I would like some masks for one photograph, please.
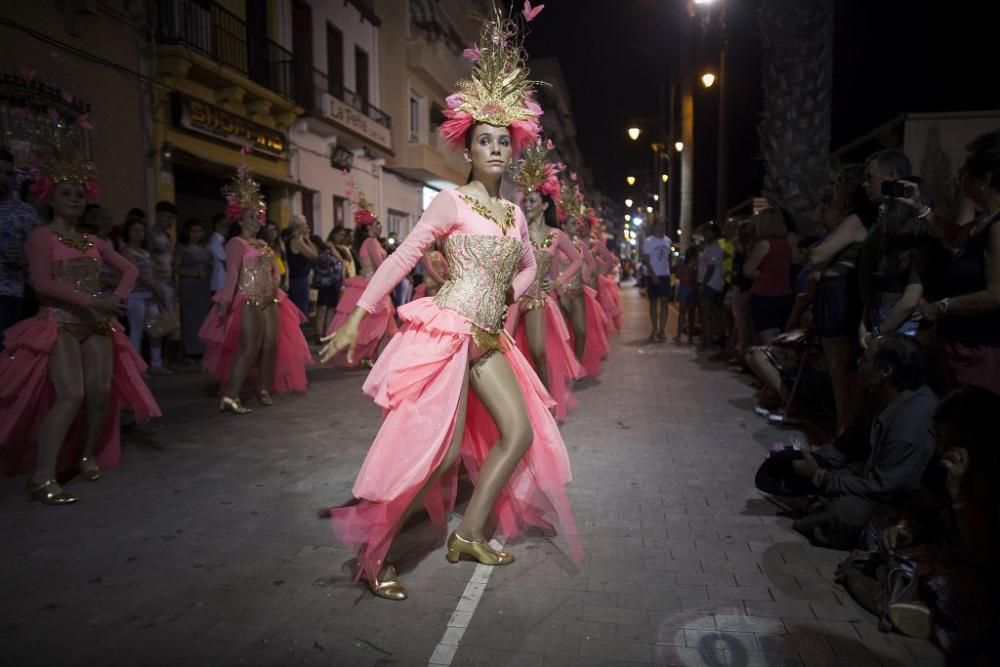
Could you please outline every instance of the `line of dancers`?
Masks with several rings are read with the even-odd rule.
[[[466,556],[486,565],[510,564],[515,556],[488,543],[491,516],[507,540],[532,527],[563,534],[575,563],[583,559],[566,488],[573,476],[558,424],[574,406],[573,381],[601,376],[609,334],[621,324],[615,259],[601,241],[599,219],[564,166],[547,160],[553,144],[540,140],[540,106],[534,101],[518,24],[495,9],[481,31],[473,72],[449,99],[440,136],[463,152],[471,173],[465,186],[438,194],[400,247],[389,257],[378,243],[381,225],[362,195],[355,202],[360,271],[347,283],[319,358],[373,365],[362,389],[384,410],[384,420],[352,487],[357,502],[330,510],[334,535],[356,553],[357,574],[378,597],[401,601],[408,594],[395,569],[397,538],[408,518],[421,507],[441,530],[456,502],[457,462],[461,459],[475,487],[459,524],[446,540],[446,558],[453,563]],[[119,329],[122,301],[135,283],[137,269],[105,243],[74,230],[93,176],[93,167],[66,159],[49,164],[53,214],[50,223],[32,232],[28,247],[30,271],[43,303],[39,315],[6,331],[7,352],[0,361],[0,436],[6,473],[34,469],[28,484],[29,498],[53,505],[77,502],[57,481],[74,468],[91,481],[120,459],[118,412],[130,407],[139,423],[161,414],[140,375],[146,367]],[[271,406],[273,393],[306,390],[306,367],[313,361],[300,326],[305,317],[279,288],[274,256],[255,236],[266,217],[265,201],[249,170],[243,165],[224,194],[235,233],[226,245],[226,281],[199,333],[206,346],[203,367],[220,381],[220,411],[247,415],[240,393],[245,381],[253,378],[257,403]],[[428,278],[421,297],[395,310],[388,293],[421,261]],[[500,196],[501,183],[520,153],[515,178],[525,210]],[[104,263],[121,271],[120,282],[111,294],[100,294],[98,277]]]

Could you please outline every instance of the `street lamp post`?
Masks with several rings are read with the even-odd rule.
[[[651,174],[652,181],[651,186],[655,184],[657,200],[659,204],[658,213],[661,218],[666,220],[668,208],[670,178],[674,169],[673,162],[666,147],[667,143],[654,142],[650,144],[653,152],[653,168]],[[656,132],[664,136],[664,141],[669,142],[670,133],[665,130],[661,122],[654,118],[643,118],[642,123],[649,123],[654,127]],[[632,141],[637,141],[643,132],[639,126],[632,126],[627,129],[627,134]],[[669,172],[663,166],[662,159],[667,159]],[[634,184],[634,179],[630,176],[627,180],[630,186]]]

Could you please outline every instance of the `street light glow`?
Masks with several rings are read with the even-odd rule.
[[[649,206],[647,206],[646,209],[647,213],[652,214],[653,212],[653,207]]]
[[[633,200],[631,198],[627,198],[625,201],[625,203],[626,207],[631,208],[633,204]]]
[[[658,202],[659,200],[659,196],[658,194],[654,194],[653,197],[654,201]]]
[[[706,73],[702,75],[701,80],[705,88],[711,88],[714,84],[716,80],[716,76],[712,73]]]
[[[695,5],[703,5],[714,4],[715,0],[694,0]]]
[[[641,133],[641,129],[637,127],[628,128],[627,133],[631,140],[636,141],[639,137]]]
[[[669,179],[669,175],[665,173],[661,175],[661,178],[663,183],[667,183]]]
[[[630,186],[634,185],[636,181],[635,177],[630,175],[626,177],[626,180],[629,186]]]
[[[627,222],[631,221],[631,214],[628,214],[628,213],[624,215],[624,220]]]
[[[643,222],[641,218],[635,218],[635,220],[633,220],[633,224],[638,227],[642,225]]]
[[[684,148],[684,144],[683,141],[676,141],[674,145],[676,151],[678,152],[682,152]]]

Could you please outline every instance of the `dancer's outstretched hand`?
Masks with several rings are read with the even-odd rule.
[[[356,308],[346,322],[330,334],[321,338],[321,341],[326,344],[319,351],[321,363],[326,363],[337,354],[346,349],[348,363],[353,364],[360,323],[366,313],[362,309]]]

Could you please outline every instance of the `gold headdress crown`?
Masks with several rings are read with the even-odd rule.
[[[517,23],[493,6],[492,17],[484,22],[477,47],[466,51],[475,62],[471,75],[457,83],[457,91],[446,99],[447,107],[443,112],[447,120],[438,128],[441,135],[448,143],[463,145],[465,133],[477,122],[509,128],[515,150],[519,150],[536,139],[540,130],[538,118],[542,115],[542,109],[531,97],[536,82],[530,80],[526,53],[523,49]]]
[[[227,203],[225,214],[230,219],[236,221],[240,220],[246,211],[256,211],[261,222],[266,221],[266,204],[261,191],[259,183],[255,180],[248,166],[243,163],[238,166],[234,179],[222,189]],[[241,154],[245,155],[249,153],[249,149],[245,148],[241,150]]]
[[[544,142],[540,139],[524,150],[522,157],[514,174],[514,180],[524,195],[537,190],[557,201],[560,197],[561,191],[558,175],[565,165],[548,161],[548,155],[553,146],[551,140]]]
[[[558,204],[558,209],[561,214],[559,218],[572,217],[582,222],[586,220],[586,215],[587,207],[584,195],[575,181],[575,173],[571,175],[572,183],[563,182],[561,185],[561,195]]]

